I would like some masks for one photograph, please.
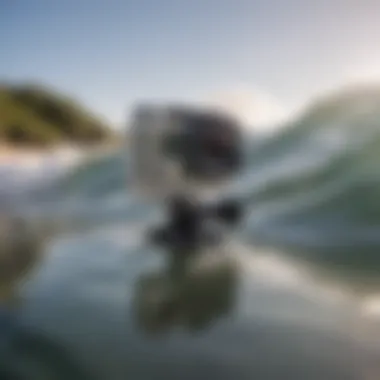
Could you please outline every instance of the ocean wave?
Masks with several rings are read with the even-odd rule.
[[[347,89],[315,102],[297,119],[282,129],[279,133],[263,141],[249,142],[246,166],[231,188],[233,193],[246,201],[249,211],[247,229],[250,235],[277,244],[287,244],[291,242],[292,247],[324,248],[349,247],[380,247],[380,197],[380,172],[377,167],[380,160],[380,88]],[[44,193],[43,199],[50,199],[55,208],[55,215],[71,208],[71,217],[89,215],[94,219],[101,219],[101,215],[107,215],[107,220],[111,220],[113,215],[127,218],[136,217],[141,209],[141,215],[149,215],[141,204],[136,203],[128,189],[127,161],[128,157],[125,151],[106,153],[84,161],[59,177]]]

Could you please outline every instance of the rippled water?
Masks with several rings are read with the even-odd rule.
[[[380,379],[380,325],[380,287],[377,279],[380,266],[379,248],[380,244],[379,162],[380,132],[379,121],[380,95],[370,91],[353,95],[332,99],[318,105],[274,138],[248,149],[246,168],[229,190],[246,203],[247,215],[244,225],[231,235],[228,244],[186,261],[179,253],[173,256],[147,244],[143,232],[159,215],[156,205],[143,204],[129,194],[125,166],[128,156],[119,152],[96,158],[54,181],[30,197],[16,203],[16,209],[36,222],[53,221],[61,226],[60,233],[46,246],[46,254],[20,288],[21,301],[12,319],[15,333],[13,351],[7,348],[7,368],[13,363],[38,378],[37,372],[48,369],[66,378],[116,379],[196,378],[205,379],[214,376],[223,379]],[[37,367],[38,360],[45,364],[42,369]]]

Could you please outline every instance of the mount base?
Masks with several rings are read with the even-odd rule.
[[[173,197],[168,204],[168,222],[162,226],[154,227],[149,233],[148,238],[150,242],[156,245],[171,249],[185,252],[199,249],[206,246],[220,242],[223,236],[222,227],[231,227],[236,225],[242,218],[242,206],[236,201],[227,200],[211,205],[206,205],[184,196],[179,197]]]

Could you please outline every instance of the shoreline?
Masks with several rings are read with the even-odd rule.
[[[37,147],[26,147],[14,146],[0,143],[0,165],[30,163],[38,161],[47,156],[79,156],[77,155],[84,156],[106,152],[118,148],[119,144],[115,143],[101,144],[94,146],[83,146],[72,144],[64,144],[41,148]]]
[[[45,148],[23,147],[24,148],[14,146],[4,145],[0,145],[0,165],[30,164],[34,163],[38,163],[43,158],[53,154],[60,151],[65,152],[76,151],[71,147],[54,147]]]

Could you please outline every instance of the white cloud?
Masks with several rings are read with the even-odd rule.
[[[308,100],[313,101],[316,97],[326,96],[337,91],[342,90],[346,88],[351,88],[355,86],[380,84],[380,66],[373,66],[351,66],[343,70],[342,71],[341,75],[337,76],[335,81],[332,81],[328,86],[320,88],[314,93],[309,95]]]
[[[204,101],[207,105],[219,108],[233,115],[246,126],[248,130],[261,133],[264,132],[269,132],[274,130],[280,128],[283,123],[292,113],[283,106],[279,101],[269,94],[259,90],[252,90],[244,86],[240,86],[229,89],[216,92],[207,97]]]
[[[358,83],[367,82],[380,82],[380,67],[376,66],[356,66],[358,67],[353,67],[345,71],[343,77],[342,81],[344,82],[355,83],[360,82]]]

